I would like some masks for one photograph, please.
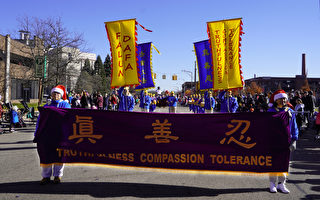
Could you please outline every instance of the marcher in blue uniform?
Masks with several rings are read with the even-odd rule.
[[[56,164],[50,165],[42,166],[42,174],[41,174],[43,178],[40,182],[41,185],[44,185],[50,183],[50,177],[53,176],[54,178],[53,183],[57,184],[61,182],[61,178],[63,175],[64,164],[62,163],[54,163]],[[51,96],[52,100],[51,100],[50,104],[45,104],[44,107],[68,108],[71,108],[70,104],[69,104],[67,99],[65,87],[62,85],[58,85],[52,89],[51,92]],[[38,143],[37,143],[37,145],[42,145]],[[38,122],[37,125],[38,127]]]
[[[198,107],[197,113],[205,113],[205,99],[203,95],[201,94],[199,94]]]
[[[151,101],[151,97],[149,96],[147,91],[145,91],[141,90],[140,95],[140,103],[139,107],[140,107],[142,112],[149,112],[150,105]]]
[[[215,105],[215,100],[213,96],[212,97],[212,92],[210,91],[206,91],[205,94],[205,113],[213,113],[213,112]]]
[[[157,100],[157,96],[156,98],[155,94],[152,94],[150,108],[149,107],[149,112],[154,112],[156,108]]]
[[[218,97],[220,100],[221,106],[220,108],[220,112],[234,113],[236,112],[238,107],[238,103],[235,97],[232,96],[232,91],[230,90],[226,91],[221,91],[218,96]]]
[[[198,94],[195,94],[194,97],[194,101],[193,105],[192,110],[194,113],[197,113],[198,99],[199,101]]]
[[[128,87],[124,88],[125,87],[120,87],[118,91],[119,101],[119,111],[126,111],[130,112],[133,111],[135,105],[135,101],[134,97],[130,94],[129,89]]]
[[[298,127],[296,123],[296,117],[294,112],[288,105],[288,97],[284,90],[277,90],[276,92],[271,95],[270,102],[274,105],[270,108],[269,108],[268,112],[279,112],[284,111],[289,113],[290,120],[289,123],[290,128],[291,144],[289,148],[291,152],[292,151],[296,149],[296,142],[298,138],[299,131]],[[272,193],[276,193],[278,189],[279,190],[283,193],[289,193],[290,191],[286,188],[285,184],[286,180],[286,175],[284,172],[282,176],[269,176],[270,184],[270,192]]]
[[[171,95],[167,97],[167,103],[169,107],[169,113],[176,113],[177,109],[177,104],[178,100],[173,91],[171,91]]]

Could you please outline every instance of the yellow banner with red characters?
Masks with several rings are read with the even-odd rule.
[[[136,47],[136,19],[131,19],[129,20],[124,20],[108,22],[105,22],[105,26],[107,31],[108,37],[110,44],[111,53],[112,61],[111,86],[112,88],[126,86],[139,85],[139,80],[137,64]]]
[[[213,89],[216,90],[232,89],[237,88],[243,88],[243,80],[240,62],[240,44],[242,32],[242,23],[241,19],[231,19],[229,20],[215,21],[207,23],[209,39],[210,44],[212,52],[213,76]]]

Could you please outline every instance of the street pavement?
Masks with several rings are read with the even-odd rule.
[[[40,199],[42,200],[87,199],[159,199],[163,200],[170,199],[238,199],[264,200],[269,199],[320,199],[320,141],[314,141],[315,131],[310,129],[303,134],[297,143],[297,150],[294,152],[287,184],[290,194],[275,193],[275,194],[269,192],[269,184],[268,177],[264,176],[200,175],[196,174],[170,173],[114,168],[79,166],[66,166],[64,172],[62,183],[57,185],[51,184],[43,186],[39,185],[41,177],[41,170],[37,153],[36,146],[32,141],[35,125],[28,125],[27,127],[18,129],[12,133],[7,132],[0,135],[0,200],[31,200]],[[189,113],[188,108],[184,107],[178,107],[178,113]],[[157,109],[158,112],[167,112],[168,108]]]

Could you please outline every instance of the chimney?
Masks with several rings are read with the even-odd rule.
[[[30,33],[31,32],[21,30],[19,31],[20,33],[20,40],[24,42],[25,44],[29,45]]]
[[[302,76],[306,77],[307,76],[306,71],[305,59],[305,55],[303,52],[302,57]]]

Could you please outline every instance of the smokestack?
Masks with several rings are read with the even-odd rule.
[[[303,52],[302,57],[302,76],[306,77],[307,73],[306,75],[306,70],[305,59],[305,55]]]

